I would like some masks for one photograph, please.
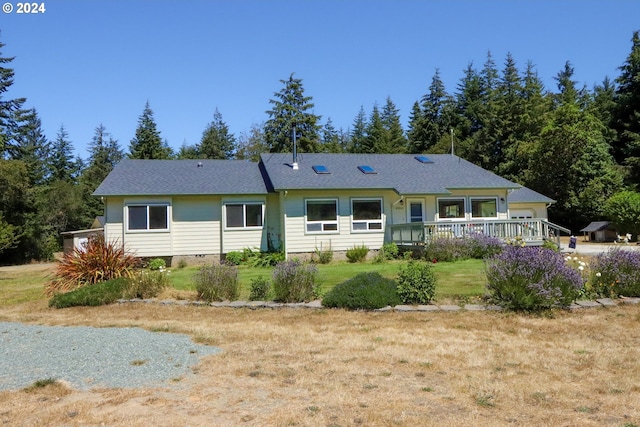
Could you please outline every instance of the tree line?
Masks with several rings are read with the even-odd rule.
[[[557,201],[549,212],[552,221],[576,230],[593,220],[610,218],[607,201],[621,194],[637,199],[640,180],[640,37],[637,31],[633,33],[630,53],[619,68],[619,75],[613,80],[607,78],[590,89],[574,80],[574,69],[568,61],[555,77],[556,89],[546,89],[532,62],[520,70],[510,53],[499,67],[490,52],[480,69],[469,63],[454,91],[447,91],[437,69],[426,91],[411,107],[407,129],[403,129],[398,109],[389,96],[382,105],[374,104],[368,113],[362,105],[348,130],[334,128],[332,121],[314,113],[313,97],[305,94],[303,80],[292,75],[280,81],[282,87],[269,102],[266,120],[236,137],[230,130],[217,107],[198,144],[184,144],[175,152],[162,137],[148,101],[138,119],[138,126],[126,152],[102,124],[98,125],[88,148],[88,159],[74,158],[72,141],[62,124],[52,141],[44,134],[36,108],[25,108],[26,98],[4,99],[15,77],[10,58],[0,57],[0,263],[24,262],[33,259],[49,259],[61,246],[60,232],[87,228],[94,218],[103,213],[102,202],[90,195],[116,164],[125,157],[135,159],[245,159],[255,161],[263,152],[291,152],[294,129],[299,152],[364,153],[447,153],[451,152],[495,173],[533,189]]]

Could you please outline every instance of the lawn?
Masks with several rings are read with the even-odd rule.
[[[466,260],[453,263],[439,263],[433,264],[434,272],[438,280],[436,291],[436,299],[466,299],[483,295],[485,283],[484,263],[480,260]],[[326,293],[336,285],[362,272],[377,272],[386,277],[393,278],[397,277],[398,271],[407,262],[403,261],[391,261],[383,263],[349,263],[344,261],[323,265],[318,265],[318,280],[321,285],[322,292]],[[249,296],[251,280],[260,277],[267,279],[271,278],[273,268],[252,267],[242,264],[239,268],[239,279],[241,286],[240,298],[245,299]],[[199,267],[187,267],[180,269],[171,269],[170,280],[175,289],[192,291],[196,289],[192,279]]]

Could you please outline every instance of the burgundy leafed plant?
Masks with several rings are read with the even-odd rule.
[[[85,245],[81,248],[76,248],[71,252],[64,255],[62,260],[58,263],[53,279],[45,286],[45,293],[49,296],[57,293],[70,291],[80,287],[90,285],[120,277],[131,277],[140,260],[125,250],[123,246],[115,242],[106,242],[104,236],[99,234],[90,237]]]

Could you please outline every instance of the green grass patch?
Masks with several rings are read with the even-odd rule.
[[[51,277],[53,270],[53,264],[34,264],[30,265],[11,267],[4,267],[0,268],[0,307],[5,307],[26,302],[42,299],[44,295],[44,288],[45,284]]]

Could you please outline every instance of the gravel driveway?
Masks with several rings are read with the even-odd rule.
[[[121,388],[133,388],[149,386],[167,386],[184,376],[191,374],[191,368],[197,364],[201,356],[219,353],[219,348],[193,343],[187,335],[149,332],[140,328],[96,328],[92,327],[24,325],[20,323],[0,322],[0,391],[24,388],[37,381],[51,378],[67,382],[76,389],[85,390],[96,387]]]

